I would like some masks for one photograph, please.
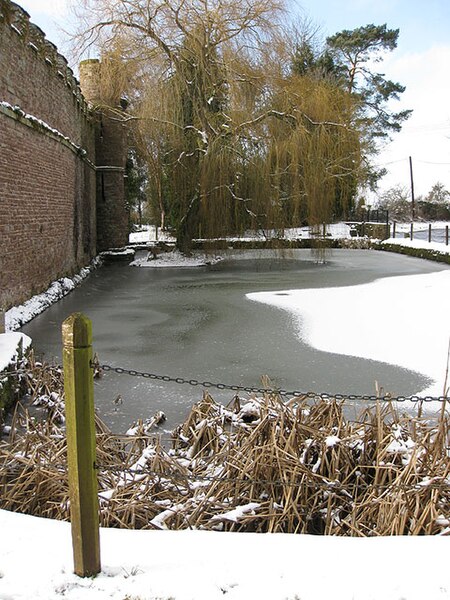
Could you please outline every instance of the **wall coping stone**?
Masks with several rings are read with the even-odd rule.
[[[32,115],[26,113],[18,106],[13,106],[6,102],[0,100],[0,113],[55,140],[63,145],[73,152],[77,156],[87,163],[92,169],[96,170],[97,168],[93,162],[88,158],[86,150],[75,143],[62,133],[52,127],[45,122]]]

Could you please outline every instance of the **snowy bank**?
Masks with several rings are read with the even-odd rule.
[[[142,600],[217,600],[225,597],[231,600],[350,600],[443,600],[450,597],[450,574],[448,569],[449,537],[398,537],[348,538],[285,534],[222,533],[195,531],[160,531],[101,529],[102,573],[95,578],[81,579],[73,574],[70,524],[0,510],[0,528],[4,542],[0,548],[0,598],[5,600],[40,599],[50,600],[64,598],[71,600],[138,598]]]
[[[175,242],[176,240],[174,236],[167,232],[162,230],[154,225],[144,225],[137,227],[129,235],[129,243],[132,244],[142,244],[142,243],[162,241],[167,242]]]
[[[191,256],[186,256],[176,250],[169,252],[162,252],[157,258],[153,258],[153,254],[150,252],[146,257],[137,259],[130,263],[130,266],[149,268],[166,268],[170,267],[175,268],[186,268],[199,267],[214,264],[223,259],[218,256],[214,256],[196,252]]]
[[[5,313],[5,322],[6,330],[13,331],[18,329],[23,325],[30,321],[36,316],[69,293],[83,281],[100,263],[100,259],[95,258],[89,266],[84,268],[77,274],[70,278],[65,277],[53,282],[45,292],[34,296],[21,305],[13,307]]]
[[[429,242],[426,240],[403,238],[405,239],[395,238],[390,238],[374,246],[376,249],[399,253],[423,259],[436,261],[450,264],[450,246],[440,242]]]
[[[220,239],[226,240],[231,242],[236,241],[252,241],[264,239],[282,238],[292,240],[292,239],[303,238],[317,237],[317,233],[313,233],[311,227],[306,226],[295,228],[287,228],[283,230],[260,230],[246,231],[240,236],[228,236]],[[129,236],[129,240],[130,244],[134,244],[161,241],[175,242],[176,238],[168,233],[152,225],[141,226],[139,231],[132,232]],[[326,224],[326,235],[334,239],[349,238],[352,227],[343,222]],[[320,230],[320,234],[324,231],[321,225]],[[193,240],[196,241],[207,241],[205,240]]]
[[[421,373],[430,378],[430,386],[416,393],[432,395],[443,395],[450,336],[450,313],[448,304],[450,295],[450,270],[446,270],[430,274],[384,278],[368,284],[346,287],[318,289],[302,289],[246,294],[250,300],[265,303],[286,310],[292,315],[298,336],[313,347],[323,351],[366,358],[396,365]]]
[[[31,346],[31,338],[22,333],[10,332],[8,333],[0,334],[0,371],[4,370],[17,359],[19,346],[21,346],[23,351]]]
[[[409,248],[424,249],[437,252],[444,254],[450,254],[450,245],[446,245],[442,243],[438,242],[428,242],[427,240],[404,238],[396,238],[387,239],[380,243],[383,245],[388,245],[403,246]]]

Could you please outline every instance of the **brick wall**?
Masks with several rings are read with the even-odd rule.
[[[96,197],[99,175],[96,171],[96,140],[98,119],[93,116],[76,80],[64,59],[39,28],[31,24],[26,12],[10,0],[0,0],[0,308],[8,308],[47,288],[50,282],[63,276],[72,274],[88,263],[97,252],[96,211]],[[126,241],[126,231],[123,227],[118,239]],[[123,171],[117,182],[123,186]],[[118,202],[123,213],[123,196]]]

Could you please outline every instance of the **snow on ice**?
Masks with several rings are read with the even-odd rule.
[[[384,278],[367,284],[336,288],[289,290],[246,294],[250,300],[265,303],[287,311],[294,319],[298,336],[312,346],[323,351],[361,357],[397,365],[423,374],[431,380],[428,387],[418,393],[437,396],[443,395],[450,339],[450,313],[449,308],[450,286],[450,270],[446,269],[435,273]],[[366,318],[367,314],[383,314],[383,327],[375,320]],[[417,318],[417,312],[420,306],[424,312],[423,318]]]

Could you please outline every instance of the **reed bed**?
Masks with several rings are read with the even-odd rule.
[[[180,529],[189,528],[231,531],[302,533],[353,536],[448,534],[450,530],[449,419],[445,407],[432,419],[399,413],[391,403],[380,402],[366,408],[355,421],[345,417],[342,401],[298,398],[286,402],[275,394],[243,399],[237,396],[225,407],[215,402],[207,392],[193,408],[187,420],[173,431],[169,447],[165,447],[158,432],[161,414],[146,423],[139,422],[125,435],[114,435],[97,417],[97,461],[101,525],[112,527],[155,529]],[[47,366],[33,367],[31,395],[49,413],[45,419],[31,418],[29,410],[18,406],[8,439],[0,443],[0,508],[58,519],[69,519],[69,510],[64,423],[64,406],[60,371],[50,377]]]

